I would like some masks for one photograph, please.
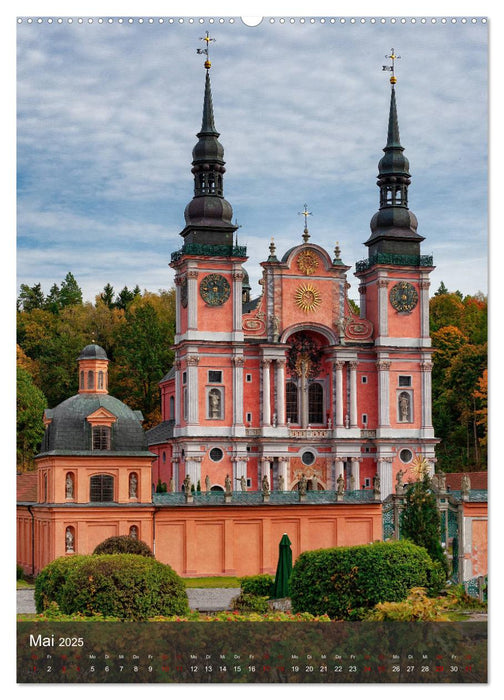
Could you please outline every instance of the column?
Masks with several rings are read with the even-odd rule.
[[[378,427],[385,427],[390,425],[390,419],[389,415],[390,411],[389,402],[389,371],[391,363],[389,360],[378,360],[376,364],[378,371]]]
[[[290,459],[282,456],[278,458],[279,468],[279,477],[282,476],[283,478],[284,490],[288,491],[290,487],[289,468]],[[277,486],[278,489],[278,483]]]
[[[334,471],[335,469],[334,478],[334,490],[337,490],[338,486],[337,485],[338,479],[340,476],[344,479],[344,461],[345,461],[343,457],[336,457],[334,460]]]
[[[351,476],[354,480],[354,486],[355,490],[360,490],[360,459],[356,457],[351,457]]]
[[[431,376],[433,364],[430,360],[420,362],[422,377],[422,428],[432,428],[432,389]]]
[[[232,274],[233,280],[233,332],[242,332],[242,288],[243,272],[240,270],[234,270]]]
[[[268,482],[270,490],[271,490],[271,462],[273,458],[269,457],[260,457],[260,470],[261,470],[258,489],[259,491],[262,490],[262,480],[265,474],[266,475]]]
[[[181,364],[180,360],[176,360],[175,363],[175,425],[178,426],[180,425],[181,403],[180,376],[180,372]]]
[[[243,356],[235,355],[233,358],[233,421],[235,425],[243,425],[243,374],[244,360]]]
[[[198,322],[197,306],[198,302],[197,288],[198,270],[194,269],[189,269],[187,272],[188,300],[188,304],[187,308],[188,312],[188,330],[197,330]]]
[[[201,462],[203,457],[199,455],[187,455],[185,463],[185,474],[188,474],[195,489],[196,490],[198,482],[202,481],[201,480]]]
[[[419,284],[420,292],[420,317],[421,329],[420,334],[421,338],[430,338],[429,317],[429,293],[430,281],[426,280],[421,280]]]
[[[176,457],[172,457],[172,474],[174,485],[175,491],[179,491],[179,458],[177,455]],[[169,491],[169,484],[167,484]]]
[[[334,408],[335,418],[335,428],[342,428],[344,424],[343,421],[343,374],[342,374],[344,363],[343,361],[334,361],[334,368],[336,379],[336,383],[335,404]]]
[[[277,403],[276,407],[277,421],[279,426],[285,426],[285,374],[286,358],[280,358],[276,360],[276,383]]]
[[[388,308],[387,289],[389,283],[387,279],[379,279],[377,283],[378,289],[378,300],[379,336],[388,337]]]
[[[180,287],[182,283],[182,279],[179,275],[175,275],[175,280],[176,301],[175,305],[176,313],[176,324],[175,335],[180,334],[181,330],[181,313],[180,315],[181,298]]]
[[[198,408],[199,404],[198,369],[199,357],[195,355],[189,355],[187,358],[188,401],[187,420],[188,424],[199,424],[199,412]]]
[[[263,409],[262,422],[263,426],[270,426],[271,424],[270,388],[270,368],[271,360],[267,359],[261,360],[262,374],[262,388],[263,394],[262,399]]]
[[[383,500],[393,492],[392,473],[392,457],[379,457],[377,461],[377,471],[380,481],[381,499]]]
[[[362,284],[361,284],[358,289],[358,290],[360,294],[360,318],[366,318],[366,295],[367,289],[366,285]]]
[[[349,361],[350,371],[350,427],[354,428],[358,427],[357,406],[357,371],[358,361]]]
[[[247,468],[248,456],[244,455],[237,455],[230,457],[233,464],[233,472],[232,491],[241,491],[241,481],[242,477],[247,478]]]

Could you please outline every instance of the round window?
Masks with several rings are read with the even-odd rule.
[[[311,466],[315,461],[315,455],[314,453],[310,451],[305,451],[307,452],[304,452],[301,458],[304,465],[309,466]]]
[[[402,462],[405,463],[409,463],[412,459],[413,455],[410,449],[404,449],[400,451],[399,456]]]
[[[221,448],[215,447],[210,450],[209,455],[211,460],[215,462],[218,462],[222,460],[223,456],[223,452]]]

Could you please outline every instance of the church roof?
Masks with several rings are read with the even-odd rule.
[[[149,446],[166,442],[173,437],[173,430],[175,422],[172,418],[171,420],[164,421],[146,432],[147,443]]]
[[[78,359],[108,359],[107,355],[104,349],[100,346],[96,344],[88,344],[82,351]]]
[[[58,452],[68,454],[86,453],[92,451],[92,436],[91,425],[87,419],[92,414],[102,408],[112,414],[116,419],[112,424],[110,450],[106,453],[142,453],[147,452],[145,433],[141,424],[143,417],[140,411],[134,411],[118,399],[107,394],[78,394],[66,400],[53,409],[47,409],[44,414],[46,419],[50,420],[41,450],[41,454]]]

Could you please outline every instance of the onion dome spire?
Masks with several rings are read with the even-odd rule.
[[[225,171],[224,150],[218,139],[219,135],[215,125],[210,76],[209,45],[214,41],[206,31],[206,36],[202,38],[206,45],[204,49],[197,49],[198,53],[206,54],[204,65],[206,71],[201,130],[197,135],[198,141],[193,150],[192,171],[194,178],[194,196],[185,209],[186,226],[181,233],[185,240],[184,247],[188,244],[205,245],[233,245],[233,234],[237,227],[232,224],[233,209],[224,197],[223,178]]]
[[[394,62],[397,57],[393,48],[389,57],[392,61],[392,66],[383,66],[383,69],[391,71],[391,91],[387,138],[384,155],[379,162],[377,184],[380,189],[380,201],[379,210],[373,217],[370,224],[372,235],[365,244],[369,247],[369,258],[378,253],[420,255],[420,242],[425,239],[417,233],[417,218],[408,208],[408,189],[410,182],[409,162],[405,155],[400,139],[395,88],[397,81]]]

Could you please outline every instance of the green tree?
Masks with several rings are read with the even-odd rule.
[[[40,444],[44,434],[43,412],[47,405],[46,399],[41,390],[36,387],[29,372],[19,365],[17,371],[17,470],[23,472],[34,468],[34,457],[39,450]]]
[[[448,290],[443,281],[441,281],[441,283],[438,289],[435,293],[435,296],[443,295],[448,293]]]
[[[18,309],[22,308],[23,311],[30,311],[34,309],[43,309],[45,302],[44,294],[40,282],[31,287],[25,284],[21,284],[20,289],[20,293],[18,299]]]
[[[54,314],[58,313],[60,309],[60,287],[55,283],[51,286],[49,294],[46,298],[44,308]]]
[[[82,304],[82,292],[75,278],[71,272],[68,272],[65,278],[61,284],[59,295],[59,304],[61,308]]]
[[[113,308],[114,304],[114,290],[112,286],[108,282],[104,288],[102,293],[101,293],[99,298],[110,308]]]
[[[138,297],[141,293],[138,284],[133,290],[129,290],[127,286],[122,289],[117,296],[115,302],[115,307],[126,310],[134,299]]]
[[[401,538],[408,539],[414,543],[425,548],[433,560],[439,562],[448,573],[448,563],[441,544],[441,518],[436,502],[436,498],[431,489],[430,479],[426,473],[422,479],[408,486],[404,499],[404,506],[401,517]]]

